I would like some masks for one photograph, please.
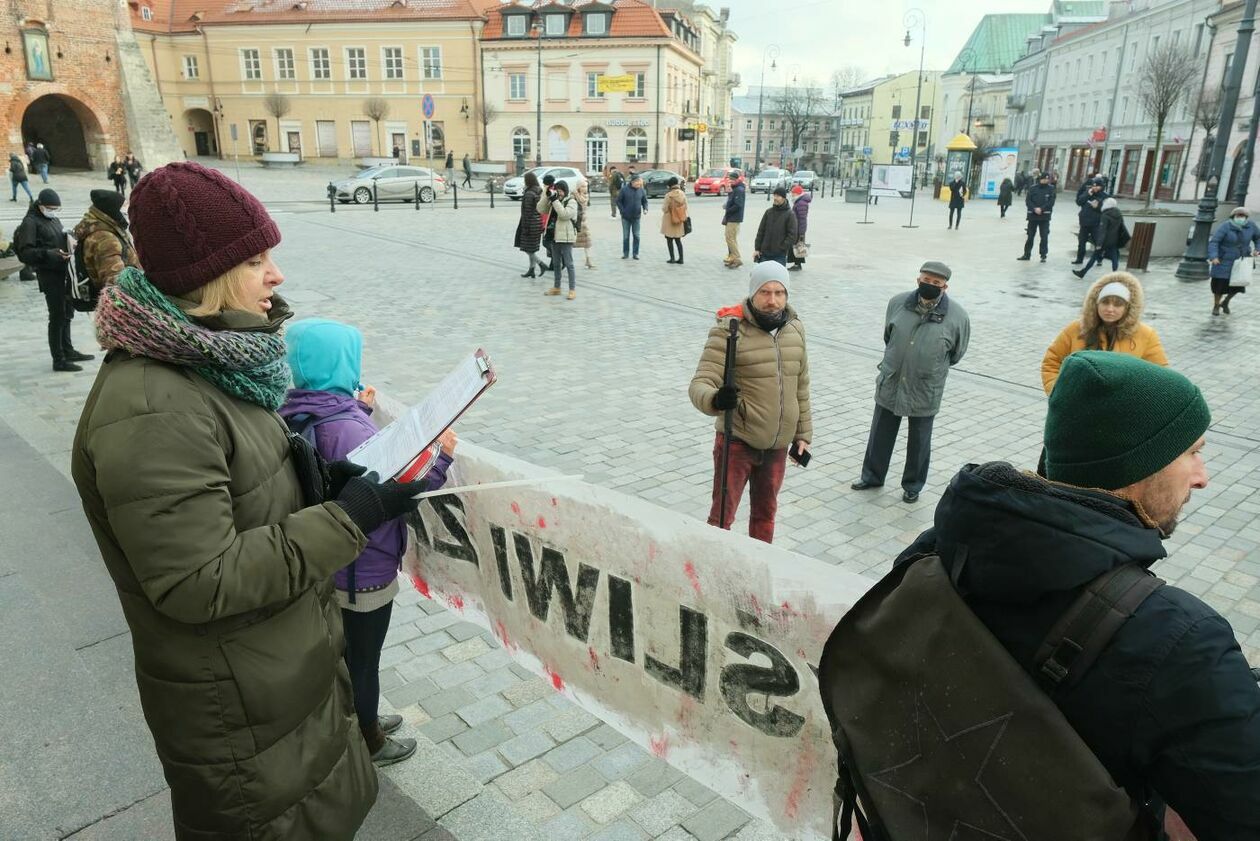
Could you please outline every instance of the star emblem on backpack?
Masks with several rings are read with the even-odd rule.
[[[961,841],[965,839],[998,839],[1002,841],[1026,839],[985,786],[983,778],[990,759],[1002,738],[1013,714],[1009,713],[971,725],[951,734],[946,732],[920,693],[915,702],[915,754],[896,764],[868,775],[871,781],[909,801],[898,808],[880,797],[879,812],[895,837],[920,838],[924,841]],[[896,827],[912,830],[920,821],[915,815],[916,807],[921,816],[922,834],[897,835]],[[947,778],[939,774],[942,767],[955,769]]]

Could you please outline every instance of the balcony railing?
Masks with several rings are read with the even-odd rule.
[[[1007,110],[1012,111],[1023,111],[1026,106],[1026,96],[1022,95],[1012,95],[1007,96]]]

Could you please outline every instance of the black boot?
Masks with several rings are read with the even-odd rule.
[[[54,360],[53,365],[53,371],[58,372],[79,372],[83,370],[82,367],[66,360]]]
[[[528,272],[521,275],[522,278],[536,278],[535,270],[532,265]]]
[[[64,354],[67,362],[79,362],[94,360],[94,355],[83,353],[72,348]]]

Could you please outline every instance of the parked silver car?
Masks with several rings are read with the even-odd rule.
[[[556,180],[564,180],[572,193],[576,190],[579,184],[586,183],[586,178],[576,169],[565,166],[544,165],[527,170],[535,175],[541,183],[542,179],[548,174],[553,175]],[[519,201],[523,195],[525,189],[523,176],[515,176],[504,182],[503,193],[511,199]]]
[[[812,190],[818,178],[815,172],[810,170],[797,170],[791,177],[791,182],[793,185],[800,184],[804,190]]]
[[[366,169],[349,178],[334,182],[335,198],[341,203],[367,204],[373,202],[373,187],[374,183],[380,201],[414,201],[418,192],[420,203],[427,203],[446,193],[448,186],[444,177],[428,167],[405,165],[385,165]]]

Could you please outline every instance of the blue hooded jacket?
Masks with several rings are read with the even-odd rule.
[[[286,332],[288,357],[296,388],[290,391],[279,413],[290,423],[341,415],[314,428],[316,448],[327,461],[343,460],[354,449],[376,433],[377,428],[370,418],[371,409],[352,396],[361,389],[362,333],[352,326],[328,319],[312,318],[293,323]],[[354,591],[379,590],[397,578],[407,541],[406,527],[402,517],[382,525],[368,535],[368,544],[354,563]],[[427,491],[444,485],[451,457],[444,453],[425,477]],[[346,592],[350,591],[349,567],[337,572],[334,577],[335,587]]]

